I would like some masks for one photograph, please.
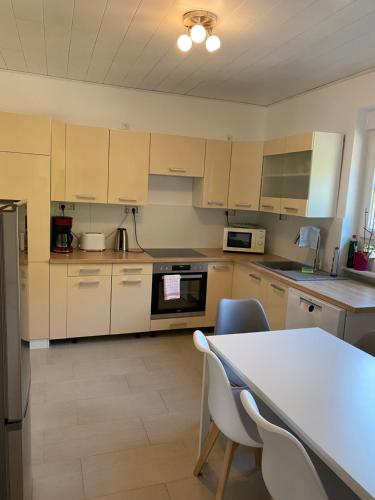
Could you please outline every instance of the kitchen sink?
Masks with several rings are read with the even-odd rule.
[[[313,273],[306,273],[301,271],[302,267],[308,267],[298,262],[292,261],[266,261],[264,262],[255,262],[256,265],[272,271],[287,278],[291,279],[295,281],[310,281],[343,280],[348,279],[340,276],[334,277],[328,273],[323,271],[317,271]]]

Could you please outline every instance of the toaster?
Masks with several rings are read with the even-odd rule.
[[[104,251],[106,247],[105,244],[105,237],[104,233],[96,232],[85,232],[80,235],[79,246],[80,249],[86,251]]]

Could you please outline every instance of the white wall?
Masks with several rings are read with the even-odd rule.
[[[375,107],[375,72],[367,74],[324,87],[270,106],[268,110],[266,128],[266,138],[272,138],[312,130],[335,132],[340,132],[346,135],[337,219],[320,225],[325,229],[326,237],[322,239],[326,257],[326,268],[329,263],[335,246],[338,244],[343,248],[342,255],[345,261],[346,244],[351,234],[357,231],[358,223],[358,207],[362,207],[363,186],[361,182],[363,178],[364,162],[366,118],[367,112]],[[290,238],[282,238],[281,234],[293,234],[292,228],[295,224],[296,220],[291,217],[289,221],[280,221],[275,232],[279,253],[287,257],[295,250]],[[269,220],[265,215],[260,218],[261,223]]]

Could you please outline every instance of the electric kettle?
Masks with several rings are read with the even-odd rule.
[[[128,250],[128,238],[127,229],[125,228],[117,228],[116,236],[115,239],[114,250],[120,252],[127,252]]]

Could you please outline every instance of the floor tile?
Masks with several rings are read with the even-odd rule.
[[[181,441],[195,439],[198,434],[199,428],[199,420],[197,415],[189,413],[167,413],[167,414],[152,416],[146,416],[142,418],[149,439],[152,444],[156,444],[174,441]]]
[[[77,423],[77,410],[74,402],[66,402],[62,403],[51,403],[33,406],[31,408],[31,425],[32,431],[35,431],[68,426],[73,425]]]
[[[95,456],[82,460],[83,474],[86,496],[103,495],[117,492],[126,489],[134,489],[184,478],[190,477],[192,469],[192,463],[191,458],[187,456],[185,446],[181,443],[170,443],[160,445],[141,447],[121,452]]]
[[[134,490],[124,491],[103,497],[96,497],[91,500],[170,500],[170,498],[166,485],[156,485],[144,488]]]
[[[81,473],[75,473],[69,474],[56,475],[40,479],[34,479],[33,490],[33,500],[84,500],[85,498],[83,486],[82,475]]]
[[[78,423],[82,424],[89,423],[118,420],[129,417],[166,413],[167,409],[160,395],[156,392],[145,392],[147,391],[135,394],[129,394],[119,397],[112,397],[96,398],[77,401],[77,405]]]

